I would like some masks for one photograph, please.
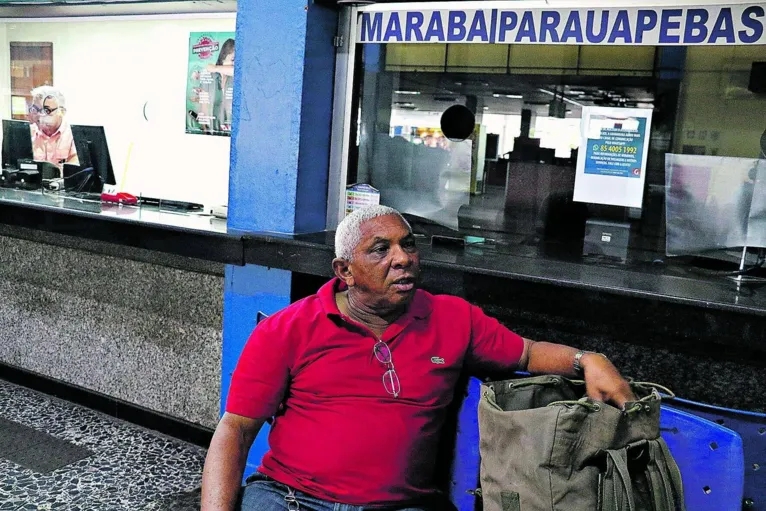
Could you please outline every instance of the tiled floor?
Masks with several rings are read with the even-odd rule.
[[[201,448],[64,401],[0,380],[0,417],[35,429],[92,451],[92,455],[48,473],[38,473],[10,462],[0,453],[0,510],[124,511],[176,511],[198,509],[199,490],[205,450]]]

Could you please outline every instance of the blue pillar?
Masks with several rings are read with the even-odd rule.
[[[319,6],[309,0],[260,0],[256,2],[240,2],[238,6],[234,87],[234,106],[228,212],[228,228],[233,232],[269,231],[287,233],[314,232],[325,228],[335,52],[332,41],[337,29],[338,14],[334,9]],[[290,300],[291,272],[255,266],[237,267],[226,267],[224,305],[221,398],[221,414],[227,396],[231,375],[248,336],[255,326],[258,310],[268,315],[288,305]],[[266,447],[267,428],[263,429],[252,449],[245,476],[254,471]]]
[[[237,22],[235,90],[228,220],[230,228],[246,231],[312,232],[324,229],[325,221],[335,50],[332,42],[337,29],[337,11],[302,0],[240,2]]]

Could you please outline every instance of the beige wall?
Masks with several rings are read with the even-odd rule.
[[[612,75],[627,74],[631,76],[650,75],[653,69],[655,56],[655,46],[607,46],[547,45],[456,44],[433,44],[389,43],[386,47],[386,71],[453,72],[468,72],[505,74],[507,66],[516,74],[535,74],[543,72],[554,75],[588,74],[593,75]]]
[[[752,62],[757,61],[766,61],[766,46],[737,46],[733,47],[692,47],[687,50],[686,68],[679,101],[674,152],[680,153],[685,145],[706,146],[705,154],[738,157],[757,157],[759,153],[759,140],[766,127],[766,95],[757,95],[747,90]]]

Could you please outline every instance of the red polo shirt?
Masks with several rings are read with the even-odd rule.
[[[293,304],[263,321],[249,338],[234,373],[225,411],[254,419],[266,419],[276,414],[280,405],[284,404],[272,427],[269,438],[270,451],[264,457],[259,471],[282,483],[322,499],[354,505],[383,505],[410,500],[431,493],[435,458],[446,407],[450,404],[461,371],[504,370],[516,366],[523,352],[523,339],[461,298],[445,295],[435,296],[417,289],[407,313],[386,330],[382,338],[389,345],[402,390],[397,399],[387,393],[381,380],[386,368],[374,357],[375,334],[340,313],[334,298],[342,283],[336,279],[324,285],[318,293]]]

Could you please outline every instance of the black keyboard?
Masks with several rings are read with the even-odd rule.
[[[101,201],[101,194],[93,192],[65,192],[65,196],[67,197],[83,199],[91,200],[96,201]]]
[[[157,206],[161,209],[170,209],[186,211],[197,211],[205,209],[203,204],[180,201],[168,200],[149,197],[139,197],[138,202],[141,205]]]

